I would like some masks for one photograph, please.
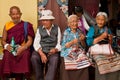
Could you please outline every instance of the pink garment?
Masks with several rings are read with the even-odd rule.
[[[78,28],[82,31],[84,35],[86,35],[85,26],[84,28],[83,19],[81,17],[78,23]]]

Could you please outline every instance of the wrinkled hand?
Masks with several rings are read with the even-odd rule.
[[[24,46],[20,46],[19,48],[18,46],[17,53],[16,52],[17,56],[21,55],[22,53],[25,49],[25,47]]]
[[[103,33],[99,36],[94,39],[93,44],[95,44],[104,39],[108,37],[108,33],[106,32]]]
[[[72,41],[68,42],[65,44],[66,48],[72,47],[70,46],[77,43],[78,43],[78,39],[73,39]]]
[[[49,53],[49,55],[55,54],[57,51],[58,53],[58,49],[54,48],[52,48]]]
[[[77,38],[73,40],[72,41],[73,45],[74,44],[78,43],[78,39]]]
[[[65,45],[66,48],[69,48],[71,46],[71,42],[67,42]]]
[[[81,40],[85,40],[85,35],[81,34],[79,39]]]
[[[45,56],[45,52],[44,54],[41,48],[37,50],[39,51],[38,52],[41,58],[42,62],[43,63],[47,63],[48,60],[46,54]]]
[[[48,60],[46,55],[43,53],[41,54],[40,55],[42,62],[43,63],[47,63]]]
[[[10,53],[12,49],[12,47],[10,45],[10,43],[7,47],[7,49]]]

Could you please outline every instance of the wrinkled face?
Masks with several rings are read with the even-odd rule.
[[[77,29],[78,25],[78,17],[72,17],[68,23],[69,27],[72,29]]]
[[[98,27],[102,28],[106,23],[106,19],[105,16],[101,15],[99,16],[96,17],[96,22],[98,26]]]
[[[15,8],[13,8],[10,12],[9,16],[10,16],[14,23],[18,23],[20,20],[22,14]]]
[[[48,29],[52,26],[52,20],[46,20],[48,19],[40,21],[42,22],[42,26],[43,24],[45,28]]]

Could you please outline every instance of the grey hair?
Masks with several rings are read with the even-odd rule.
[[[69,16],[68,19],[68,24],[71,20],[71,18],[78,18],[78,16],[74,14],[73,14]]]
[[[98,12],[96,16],[96,17],[100,16],[104,16],[106,20],[106,23],[108,21],[108,17],[107,13],[103,12]]]

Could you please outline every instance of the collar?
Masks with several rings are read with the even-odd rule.
[[[44,25],[43,25],[42,29],[46,29]],[[52,24],[50,29],[55,26]]]

